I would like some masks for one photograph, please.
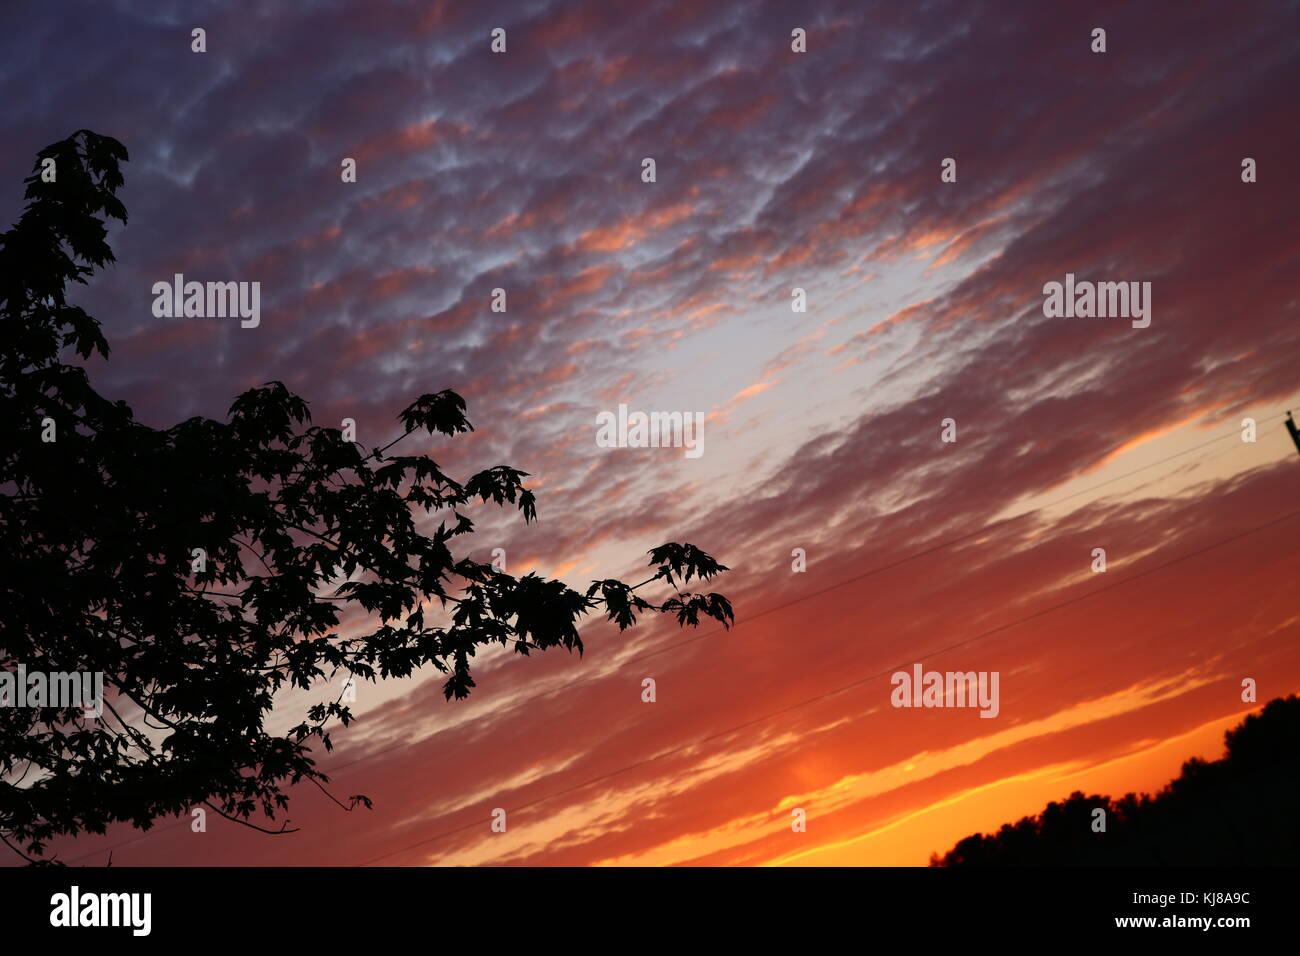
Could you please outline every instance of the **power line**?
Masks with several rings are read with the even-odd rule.
[[[990,526],[984,525],[977,529],[954,537],[885,564],[879,565],[812,592],[745,616],[743,622],[748,622],[789,608],[803,602],[938,552],[954,545],[988,533]],[[1234,430],[1123,474],[1056,499],[1035,509],[1041,511],[1113,483],[1130,477],[1239,434]],[[726,632],[725,628],[715,628],[624,660],[618,666],[623,667]],[[372,752],[330,769],[331,773],[345,769],[365,760],[407,747],[415,746],[427,738],[411,742],[404,742]],[[556,690],[549,690],[524,699],[511,709],[515,710],[555,694]],[[602,676],[581,678],[566,685],[564,691],[570,691],[574,686],[602,680]],[[1259,421],[1263,423],[1284,417],[1284,412]]]
[[[887,563],[869,569],[817,590],[746,616],[745,622],[776,613],[843,587],[888,571],[987,533],[991,526],[983,524],[979,529],[950,538]],[[1235,429],[1140,467],[1053,500],[1032,510],[1042,511],[1203,449],[1241,433]],[[630,658],[615,665],[620,668],[657,656],[704,639],[726,633],[726,629],[718,628],[691,636]],[[430,738],[425,737],[414,741],[405,741],[363,754],[347,762],[325,770],[329,774],[335,774],[363,762],[397,751],[416,746]],[[182,819],[170,825],[151,830],[107,848],[94,851],[67,861],[74,864],[95,855],[131,844],[152,834],[173,829],[188,822]],[[554,695],[558,690],[547,690],[529,697],[512,706],[512,712]],[[604,675],[581,678],[566,685],[565,691],[571,691],[576,686],[603,680]],[[1285,418],[1285,412],[1257,420],[1261,424]]]
[[[952,546],[987,533],[990,526],[984,525],[977,529],[954,537],[885,564],[874,567],[812,592],[745,616],[744,623],[784,610],[803,602],[938,552]],[[1239,431],[1233,430],[1115,477],[1056,499],[1033,510],[1044,510],[1189,454],[1231,437],[1239,435]],[[696,634],[620,662],[617,666],[622,667],[654,657],[707,638],[726,633],[726,629],[716,628],[712,630]],[[358,757],[329,771],[334,773],[366,760],[421,743],[427,738],[411,742],[404,741]],[[555,694],[557,690],[548,690],[524,699],[511,709],[516,710]],[[571,691],[574,686],[603,680],[602,676],[581,678],[566,685],[565,691]],[[1285,412],[1258,420],[1262,423],[1282,418]]]
[[[743,621],[748,622],[789,608],[803,602],[930,555],[988,532],[990,526],[984,525],[978,529],[953,537],[890,562],[874,567],[812,592],[746,616]],[[1130,471],[1053,500],[1033,510],[1044,510],[1190,454],[1241,433],[1235,429]],[[622,661],[617,667],[624,667],[726,632],[720,628],[694,635]],[[405,741],[363,754],[347,762],[325,770],[329,774],[335,774],[363,762],[397,751],[416,746],[430,738],[425,737],[415,741]],[[106,848],[92,851],[67,861],[73,863],[134,843],[150,835],[174,829],[188,822],[182,819],[170,825],[156,828]],[[515,711],[555,694],[557,690],[548,690],[524,699],[510,709]],[[592,676],[570,682],[564,689],[569,692],[576,686],[602,680],[605,676]],[[1257,420],[1262,424],[1287,417],[1285,412]],[[441,835],[449,835],[460,830],[453,830]]]
[[[577,791],[690,749],[839,694],[890,674],[905,666],[906,662],[891,667],[736,725],[663,751],[652,757],[641,760],[517,806],[513,812],[524,810]],[[926,657],[933,658],[1007,630],[1055,611],[1112,590],[1277,525],[1300,515],[1300,510],[1296,510],[1260,525],[1088,592],[1074,597],[928,653]],[[353,865],[366,866],[483,824],[480,819]]]

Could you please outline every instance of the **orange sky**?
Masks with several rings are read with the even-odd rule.
[[[111,234],[118,261],[74,297],[104,323],[113,358],[87,363],[95,387],[157,427],[199,414],[222,418],[238,391],[274,378],[309,400],[317,425],[353,420],[367,449],[397,438],[396,413],[418,395],[451,387],[466,397],[474,432],[451,441],[406,440],[457,478],[503,462],[530,473],[539,521],[476,507],[472,558],[504,549],[509,573],[556,574],[580,591],[594,578],[642,579],[648,548],[689,540],[732,568],[710,587],[731,597],[738,621],[730,633],[650,621],[625,634],[588,620],[585,656],[478,654],[470,700],[447,704],[436,674],[360,687],[356,725],[336,735],[333,793],[369,795],[375,808],[345,813],[314,789],[292,791],[293,834],[269,838],[214,818],[198,833],[185,820],[56,843],[64,860],[116,864],[913,864],[1078,790],[1119,794],[1160,788],[1190,756],[1218,757],[1224,730],[1272,698],[1300,691],[1298,457],[1280,415],[1300,406],[1295,45],[1258,4],[1181,3],[1176,17],[1146,5],[1024,5],[1015,18],[974,16],[961,4],[809,7],[809,52],[790,51],[790,12],[760,5],[518,2],[504,10],[511,52],[494,57],[484,41],[498,11],[454,3],[430,18],[395,0],[213,15],[219,54],[175,57],[141,45],[167,27],[144,13],[91,5],[82,26],[114,65],[49,42],[50,79],[9,76],[8,103],[41,105],[1,120],[0,198],[12,220],[31,155],[86,121],[127,144],[127,226]],[[182,318],[161,329],[149,310],[151,282],[175,273],[260,280],[264,318],[256,330]],[[1000,712],[891,707],[891,672],[913,666],[1000,674]],[[1152,283],[1152,323],[1045,316],[1042,287],[1065,276]],[[704,451],[599,447],[596,416],[618,407],[705,415]],[[282,697],[269,723],[284,730],[337,685]],[[1105,13],[1113,52],[1090,53],[1091,17]],[[360,158],[356,183],[339,182],[343,156]],[[1240,440],[1245,417],[1259,421],[1258,442]],[[1258,681],[1258,704],[1240,699],[1246,677]],[[645,156],[658,158],[656,182],[640,179]],[[807,811],[807,832],[791,832],[793,809]],[[956,182],[939,178],[945,157],[957,159]],[[1257,181],[1242,181],[1244,157],[1258,161]]]

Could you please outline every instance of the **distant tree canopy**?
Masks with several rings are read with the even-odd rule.
[[[1300,697],[1278,698],[1225,734],[1226,757],[1209,763],[1196,757],[1184,763],[1180,775],[1155,796],[1128,794],[1119,800],[1076,792],[1062,803],[1051,803],[1039,814],[1002,827],[996,835],[975,834],[960,841],[947,854],[931,856],[931,866],[1079,865],[1296,865],[1300,857]],[[1106,810],[1106,832],[1092,830],[1093,812],[1097,807]]]
[[[309,425],[308,404],[277,381],[245,392],[232,403],[228,423],[197,417],[160,431],[138,423],[126,403],[100,397],[82,368],[58,360],[63,349],[109,356],[99,322],[66,300],[67,287],[113,261],[104,220],[128,218],[116,196],[127,151],[118,141],[83,130],[41,151],[26,185],[26,210],[0,244],[0,669],[50,673],[102,672],[107,700],[98,720],[73,707],[0,707],[0,840],[29,861],[42,861],[52,836],[104,829],[119,820],[141,827],[201,805],[248,825],[286,810],[289,784],[329,782],[313,761],[311,742],[332,749],[327,723],[353,720],[341,692],[342,681],[407,676],[428,664],[445,674],[445,697],[464,698],[474,685],[469,664],[479,646],[498,643],[521,654],[557,647],[582,651],[578,619],[596,610],[625,630],[644,612],[666,613],[694,627],[702,615],[729,626],[734,616],[726,597],[686,589],[727,569],[691,544],[668,543],[650,550],[650,577],[634,586],[613,579],[594,581],[584,594],[533,573],[518,578],[452,552],[451,546],[475,528],[465,509],[476,502],[515,505],[528,522],[535,517],[534,495],[521,484],[527,474],[501,464],[457,482],[426,456],[388,454],[389,445],[366,452],[336,429]],[[446,390],[420,396],[399,415],[402,436],[423,432],[451,437],[471,430],[461,396]],[[328,695],[286,734],[270,734],[264,725],[276,691],[289,684],[307,690],[329,681]],[[340,616],[354,606],[365,611],[367,633],[340,636]],[[657,604],[640,596],[638,590],[660,580],[670,593]],[[428,535],[416,525],[422,511],[441,518]],[[448,612],[441,624],[426,622],[426,607]],[[54,181],[44,181],[45,159],[53,159]]]

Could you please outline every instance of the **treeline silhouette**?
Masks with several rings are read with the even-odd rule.
[[[943,856],[931,855],[930,866],[1077,865],[1296,865],[1300,857],[1300,699],[1294,695],[1274,700],[1225,734],[1226,757],[1212,762],[1194,758],[1184,763],[1180,775],[1155,795],[1129,793],[1119,800],[1074,791],[1064,802],[1050,802],[1040,813],[1003,826],[995,835],[976,834],[961,840]],[[1095,809],[1105,809],[1105,832],[1093,832]]]

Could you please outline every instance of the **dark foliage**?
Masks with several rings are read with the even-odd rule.
[[[961,840],[944,857],[932,856],[931,866],[1074,865],[1294,865],[1300,861],[1300,818],[1295,797],[1300,790],[1300,697],[1277,698],[1224,735],[1228,754],[1218,761],[1188,760],[1180,775],[1155,796],[1128,794],[1119,800],[1076,792],[1062,803],[1051,803],[1039,814],[1002,827],[996,835],[977,834]],[[1095,808],[1106,809],[1106,832],[1093,832],[1091,825]]]
[[[109,356],[99,322],[66,300],[68,286],[113,261],[104,220],[128,218],[117,197],[126,149],[115,140],[84,130],[40,152],[20,220],[0,242],[0,668],[47,672],[102,671],[108,700],[101,719],[87,719],[78,708],[0,708],[0,839],[29,860],[41,860],[54,835],[99,831],[119,820],[147,829],[156,818],[202,805],[239,822],[278,818],[288,805],[287,786],[304,781],[324,785],[310,744],[330,749],[329,721],[347,725],[353,717],[336,692],[348,674],[361,681],[404,676],[429,665],[444,673],[446,698],[465,698],[475,685],[469,667],[477,648],[496,642],[522,654],[557,647],[582,652],[578,620],[598,610],[624,630],[644,612],[662,612],[694,626],[702,615],[729,626],[734,616],[725,597],[684,590],[727,569],[690,544],[666,544],[651,551],[651,575],[635,587],[612,579],[593,583],[585,594],[532,573],[518,578],[451,552],[475,527],[468,513],[476,502],[515,506],[531,522],[536,505],[520,471],[500,465],[458,482],[425,456],[387,454],[404,436],[422,431],[452,438],[471,429],[462,398],[450,390],[421,396],[399,415],[403,436],[367,453],[335,429],[310,425],[307,403],[276,381],[238,396],[226,422],[197,417],[160,431],[136,422],[128,405],[99,396],[82,367],[60,361],[61,351]],[[320,687],[330,691],[289,733],[274,735],[263,726],[277,689]],[[367,612],[365,634],[339,635],[341,614],[357,607]],[[661,580],[671,591],[659,604],[635,592]],[[43,183],[40,159],[54,158],[57,179]],[[430,512],[442,520],[426,535],[416,521]],[[437,625],[426,620],[427,607],[449,612]],[[56,441],[41,440],[45,421],[54,422]]]

